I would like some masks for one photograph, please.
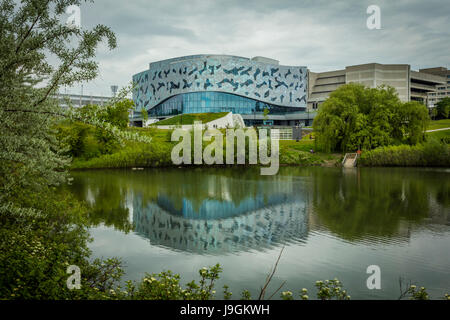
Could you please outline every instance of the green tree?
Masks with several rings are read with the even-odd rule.
[[[144,127],[148,119],[148,113],[146,109],[144,107],[141,111],[141,114],[143,122],[143,125]]]
[[[437,112],[436,118],[439,119],[445,119],[449,118],[450,114],[450,100],[449,96],[444,98],[436,104],[436,114]]]
[[[323,103],[313,123],[316,136],[317,144],[327,151],[353,151],[359,149],[372,149],[376,147],[392,144],[397,141],[405,141],[413,144],[424,140],[423,131],[428,120],[428,115],[426,107],[416,102],[402,103],[399,99],[395,89],[391,87],[383,86],[376,88],[367,88],[360,84],[351,83],[342,86],[332,93],[328,99]]]
[[[96,47],[106,38],[110,49],[116,48],[116,37],[107,26],[97,25],[91,30],[70,27],[64,24],[64,20],[61,16],[69,5],[80,5],[82,1],[76,0],[22,1],[19,7],[15,1],[5,0],[0,3],[0,180],[0,211],[26,212],[13,202],[15,195],[27,189],[34,190],[43,186],[54,185],[62,182],[65,176],[61,170],[68,162],[62,155],[52,129],[56,121],[55,117],[63,113],[53,98],[61,86],[70,86],[78,82],[92,80],[97,76],[98,65],[94,60]],[[53,63],[49,62],[50,55]]]
[[[426,130],[429,119],[429,113],[426,106],[416,101],[403,103],[397,107],[392,123],[393,134],[399,139],[403,138],[408,144],[414,145],[424,141],[424,131]]]
[[[64,110],[59,107],[55,97],[60,86],[71,86],[78,82],[91,80],[97,75],[98,65],[94,60],[95,50],[103,40],[107,40],[109,49],[116,48],[116,37],[107,26],[97,25],[91,30],[70,27],[65,24],[63,15],[68,6],[81,4],[82,0],[25,0],[21,1],[1,0],[0,5],[0,250],[0,298],[32,298],[36,299],[90,297],[98,284],[103,295],[122,272],[115,260],[110,263],[88,262],[89,252],[86,244],[89,236],[86,226],[84,207],[68,195],[59,195],[57,186],[66,181],[67,175],[64,169],[68,163],[67,148],[57,140],[55,126],[62,118],[77,119],[102,125],[103,121],[97,117],[87,118],[79,111],[71,108]],[[83,289],[70,291],[64,284],[67,277],[66,266],[73,263],[84,270],[82,275]],[[112,132],[120,129],[107,123],[102,126]],[[75,135],[84,135],[86,128],[80,127]]]
[[[430,111],[430,117],[432,120],[436,120],[437,114],[438,116],[437,109],[436,107],[433,108],[431,108]]]
[[[134,104],[133,100],[129,99],[124,99],[110,105],[106,109],[106,113],[105,120],[114,126],[120,129],[124,129],[128,127],[129,119],[129,115],[130,111],[134,109]]]
[[[263,117],[266,122],[268,119],[268,115],[270,111],[269,110],[266,106],[263,111]]]
[[[82,107],[77,110],[80,116],[84,119],[96,119],[102,122],[104,122],[119,129],[124,129],[128,127],[129,117],[130,110],[134,110],[134,102],[130,99],[125,98],[111,101],[104,106],[92,105],[87,105]]]
[[[90,119],[96,119],[109,126],[122,130],[128,127],[129,118],[128,118],[130,110],[133,110],[134,104],[132,100],[128,99],[124,99],[108,104],[104,107],[93,105],[84,106],[80,111],[81,115],[85,118]],[[112,132],[101,126],[95,126],[95,135],[83,137],[83,156],[86,158],[90,158],[96,155],[92,150],[97,149],[102,154],[106,154],[111,153],[116,150],[120,145],[120,139]],[[83,123],[76,121],[82,125]]]

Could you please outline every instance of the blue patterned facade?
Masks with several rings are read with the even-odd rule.
[[[274,60],[263,58],[256,58],[250,59],[241,57],[222,55],[195,55],[165,60],[151,63],[149,69],[133,76],[133,81],[136,86],[132,96],[138,111],[145,108],[152,117],[165,116],[183,113],[233,111],[233,113],[248,114],[262,112],[266,107],[270,110],[270,114],[280,114],[306,110],[308,75],[306,67],[290,66],[281,66]]]

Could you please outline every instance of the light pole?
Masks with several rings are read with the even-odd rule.
[[[83,84],[81,84],[81,92],[79,102],[79,106],[82,107],[82,103],[83,89]]]
[[[306,123],[308,127],[309,125],[309,110],[307,107],[307,123]]]
[[[182,124],[183,107],[184,108],[183,100],[181,100],[181,117],[180,115],[181,122],[181,126]]]

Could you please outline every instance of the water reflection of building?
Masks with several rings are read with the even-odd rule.
[[[198,211],[193,210],[188,199],[183,204],[182,214],[172,213],[167,205],[168,198],[163,197],[165,209],[157,202],[142,203],[141,198],[136,195],[133,206],[135,231],[149,239],[152,244],[164,246],[183,251],[210,254],[268,248],[278,244],[293,241],[301,241],[306,238],[308,227],[305,202],[292,196],[284,195],[279,195],[266,202],[260,199],[264,196],[260,195],[253,199],[247,199],[236,205],[231,201],[205,200]],[[196,213],[201,214],[193,218]]]
[[[290,201],[290,197],[285,194],[267,195],[267,196],[260,194],[259,195],[248,197],[242,200],[237,204],[230,200],[206,199],[202,201],[197,209],[192,200],[184,198],[182,200],[182,206],[176,208],[171,198],[166,195],[159,195],[157,199],[157,205],[163,209],[174,215],[189,219],[215,219],[228,218],[232,216],[238,216],[255,210],[256,209],[278,204],[286,201]]]
[[[281,167],[279,175],[266,177],[259,176],[259,168],[254,175],[250,170],[222,169],[180,170],[176,169],[134,172],[78,172],[72,186],[80,199],[86,200],[91,207],[89,218],[94,227],[103,222],[106,226],[128,232],[133,221],[139,234],[151,240],[152,244],[167,246],[174,249],[205,253],[216,253],[252,249],[260,250],[280,243],[305,239],[307,232],[331,234],[345,241],[364,243],[408,243],[413,230],[424,227],[445,232],[450,224],[450,202],[448,194],[449,186],[446,169],[424,170],[405,168],[360,168],[351,172],[333,168],[303,168]]]

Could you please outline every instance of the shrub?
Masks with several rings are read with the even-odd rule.
[[[404,145],[384,147],[380,147],[370,151],[363,152],[359,161],[360,164],[366,166],[450,166],[450,146],[442,143],[434,139],[431,139],[425,143],[414,146]]]
[[[337,300],[348,300],[351,298],[343,288],[342,283],[337,279],[332,280],[317,281],[315,285],[318,291],[317,298],[323,300],[332,300],[333,298]]]
[[[31,202],[37,211],[33,214],[19,216],[4,207],[1,208],[0,217],[0,299],[97,299],[108,295],[106,291],[115,286],[123,273],[119,259],[110,259],[105,261],[97,260],[91,263],[89,259],[90,252],[86,246],[89,239],[85,217],[86,210],[78,202],[69,197],[52,195],[45,193],[27,194],[22,204],[26,208]],[[69,290],[65,284],[69,276],[66,272],[69,265],[75,265],[81,268],[81,290]]]
[[[97,157],[103,154],[108,154],[116,151],[119,147],[119,143],[116,137],[102,128],[96,128],[90,125],[79,122],[64,122],[56,126],[56,135],[62,146],[66,148],[66,155],[73,157],[87,160],[93,158]]]

